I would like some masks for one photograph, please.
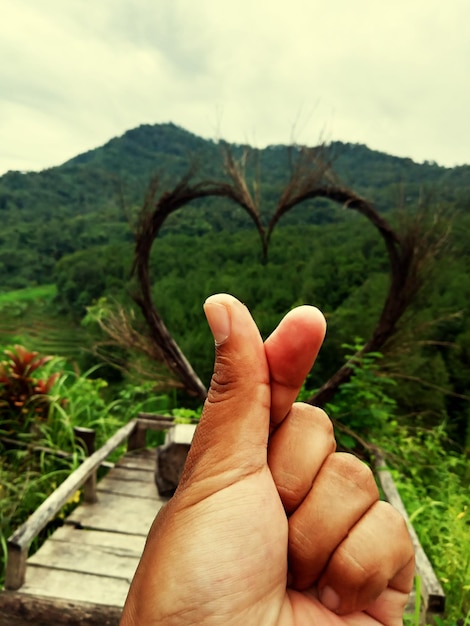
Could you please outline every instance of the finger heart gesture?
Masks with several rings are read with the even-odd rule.
[[[317,308],[302,306],[290,312],[264,344],[247,308],[233,297],[223,294],[208,299],[204,308],[216,342],[216,359],[209,393],[177,492],[154,521],[124,609],[121,626],[187,625],[191,624],[265,626],[401,626],[403,611],[411,588],[414,570],[414,551],[403,519],[389,504],[381,502],[371,471],[351,454],[337,453],[331,422],[323,410],[294,401],[317,355],[325,333],[325,320]]]

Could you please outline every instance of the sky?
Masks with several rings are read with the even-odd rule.
[[[202,137],[250,144],[260,148],[270,144],[298,143],[311,145],[336,140],[365,144],[371,148],[418,161],[430,160],[449,167],[470,162],[470,1],[464,0],[180,0],[0,0],[0,174],[10,170],[39,170],[59,164],[139,125],[172,122]]]

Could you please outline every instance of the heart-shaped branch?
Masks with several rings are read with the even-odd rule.
[[[152,339],[158,346],[165,364],[182,382],[188,393],[203,401],[207,394],[206,389],[165,326],[152,300],[149,266],[151,248],[166,218],[172,213],[194,200],[205,197],[223,197],[236,203],[250,215],[260,236],[264,259],[267,254],[270,237],[278,221],[294,207],[309,199],[326,198],[347,208],[361,213],[378,230],[384,241],[389,258],[390,272],[389,290],[377,324],[361,353],[379,350],[396,332],[398,323],[414,298],[422,283],[425,268],[429,265],[445,239],[445,234],[441,237],[439,219],[430,229],[419,215],[406,229],[403,234],[398,234],[372,204],[341,183],[331,167],[325,148],[296,148],[296,158],[293,162],[290,180],[281,196],[266,232],[260,218],[258,193],[254,200],[245,178],[246,151],[238,163],[229,148],[224,146],[224,168],[230,181],[207,181],[191,184],[191,172],[172,191],[166,192],[157,198],[158,180],[154,180],[149,188],[136,236],[135,257],[133,270],[137,277],[140,290],[134,297],[148,325]],[[308,400],[321,406],[331,399],[341,384],[350,378],[353,369],[346,363]]]

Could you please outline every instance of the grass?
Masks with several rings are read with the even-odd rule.
[[[0,308],[2,305],[22,302],[28,302],[42,300],[52,300],[55,296],[57,292],[56,287],[53,283],[48,285],[40,285],[7,292],[0,292]]]
[[[470,626],[470,510],[468,496],[468,462],[463,455],[450,448],[443,426],[429,430],[402,428],[400,434],[391,439],[395,448],[390,458],[394,458],[397,468],[392,473],[407,511],[425,552],[430,560],[446,595],[446,612],[444,621],[435,621],[440,626]],[[406,622],[415,625],[417,621]]]

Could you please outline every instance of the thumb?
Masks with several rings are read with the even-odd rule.
[[[247,473],[255,471],[266,464],[266,452],[269,429],[270,397],[269,370],[262,339],[255,323],[246,307],[234,297],[227,294],[220,294],[209,297],[204,304],[204,310],[215,341],[216,351],[214,370],[206,402],[188,457],[182,479],[183,487],[190,476],[192,483],[202,480],[209,486],[211,477],[217,481],[217,490],[224,487],[223,481],[234,482]]]

